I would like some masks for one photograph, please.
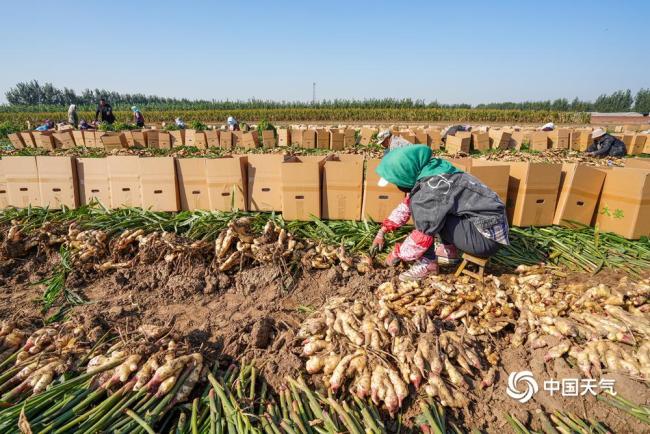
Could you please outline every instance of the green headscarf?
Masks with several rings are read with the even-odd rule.
[[[444,174],[450,174],[462,172],[449,162],[439,158],[432,158],[432,150],[427,146],[418,145],[402,147],[392,150],[385,155],[376,169],[376,173],[389,182],[403,188],[412,189],[418,180],[424,178]]]

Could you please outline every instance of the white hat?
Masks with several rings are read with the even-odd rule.
[[[592,133],[592,138],[594,138],[594,139],[602,136],[606,134],[606,131],[601,128],[596,128]]]
[[[390,130],[386,129],[388,130],[383,130],[378,133],[376,142],[377,144],[381,144],[385,139],[391,135],[391,134]]]
[[[378,182],[377,185],[380,187],[384,187],[388,185],[390,183],[386,179],[382,177]]]
[[[555,124],[553,122],[549,122],[542,126],[542,129],[547,129],[547,128],[551,129],[555,129]]]
[[[229,116],[227,119],[227,123],[230,125],[234,125],[236,122],[235,118],[233,116]]]

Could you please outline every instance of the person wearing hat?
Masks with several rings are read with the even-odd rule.
[[[388,130],[383,130],[378,133],[377,136],[376,144],[381,145],[384,149],[384,154],[385,154],[394,149],[412,145],[412,144],[405,139],[400,136],[393,135],[391,131],[387,129]]]
[[[555,124],[552,122],[550,122],[543,125],[543,126],[539,128],[539,130],[544,131],[553,131],[555,128]]]
[[[186,125],[183,120],[179,117],[178,116],[175,120],[175,125],[180,129],[185,129],[186,127]]]
[[[71,104],[69,105],[68,114],[68,123],[76,128],[78,127],[79,120],[77,112],[77,108],[75,104]]]
[[[455,125],[444,128],[441,133],[441,139],[443,142],[447,142],[446,141],[447,136],[455,136],[456,133],[460,131],[463,132],[467,132],[472,130],[470,129],[472,129],[470,125]]]
[[[598,128],[592,132],[593,143],[587,148],[586,153],[591,156],[598,157],[603,157],[607,156],[614,157],[624,157],[627,153],[626,147],[623,141],[607,133],[604,129]]]
[[[227,119],[228,130],[231,131],[240,131],[240,129],[239,122],[233,116],[229,116]]]
[[[416,281],[438,273],[439,264],[450,264],[458,262],[458,250],[483,258],[491,256],[497,252],[500,247],[509,245],[508,226],[505,206],[497,194],[472,175],[463,172],[444,159],[434,158],[430,147],[422,145],[414,145],[395,149],[384,156],[375,171],[381,177],[377,186],[384,187],[391,183],[407,193],[406,197],[383,222],[372,244],[371,255],[383,249],[385,234],[403,226],[412,216],[415,228],[403,242],[396,245],[385,261],[391,267],[402,261],[412,262],[410,269],[400,274],[400,281]]]
[[[133,105],[131,108],[134,117],[134,121],[137,127],[142,128],[144,127],[145,123],[144,118],[140,110],[137,106]]]

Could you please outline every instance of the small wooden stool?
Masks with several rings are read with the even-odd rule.
[[[484,268],[487,263],[489,258],[481,258],[470,255],[466,253],[462,254],[463,259],[454,275],[458,278],[461,274],[465,274],[481,282],[485,281],[484,280]],[[478,267],[478,272],[474,272],[465,268],[469,263],[474,264]]]

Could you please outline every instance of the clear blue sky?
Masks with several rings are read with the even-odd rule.
[[[23,0],[3,2],[0,29],[0,102],[5,102],[4,92],[17,82],[35,79],[78,90],[98,87],[124,92],[139,92],[173,97],[237,99],[311,100],[312,81],[317,82],[317,98],[411,97],[450,103],[565,98],[594,99],[598,94],[624,88],[650,87],[649,1],[439,1],[229,1],[66,1],[48,2]]]

